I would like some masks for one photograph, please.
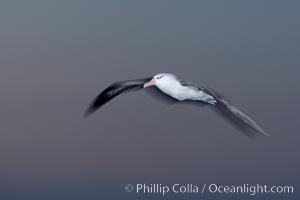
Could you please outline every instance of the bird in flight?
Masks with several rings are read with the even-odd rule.
[[[89,116],[106,103],[118,95],[125,92],[137,90],[155,86],[160,97],[168,98],[175,102],[189,102],[196,103],[199,105],[206,105],[211,107],[225,119],[248,136],[257,136],[261,135],[266,136],[271,136],[258,126],[256,122],[234,106],[220,94],[208,87],[190,82],[185,81],[173,74],[167,73],[159,73],[150,78],[124,81],[114,83],[105,89],[95,98],[86,111],[85,116]]]

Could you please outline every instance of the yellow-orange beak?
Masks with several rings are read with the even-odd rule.
[[[144,88],[155,85],[155,81],[153,78],[152,80],[148,82],[143,85]]]

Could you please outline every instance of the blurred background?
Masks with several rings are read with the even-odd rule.
[[[0,4],[0,111],[0,195],[1,199],[122,199],[161,199],[160,195],[139,195],[124,192],[124,186],[128,183],[196,184],[213,183],[226,185],[247,184],[292,185],[299,188],[299,114],[300,89],[299,82],[300,50],[299,1],[178,1],[142,1],[138,0],[90,1],[3,0]],[[122,95],[112,101],[88,119],[83,119],[83,114],[88,105],[99,92],[115,81],[148,77],[160,72],[174,73],[188,80],[208,85],[227,96],[235,105],[258,122],[273,137],[255,140],[246,137],[209,109],[183,105],[168,106],[152,98],[144,91]],[[253,197],[248,195],[207,195],[211,199],[225,198],[248,199],[299,199],[299,193],[275,195],[258,195]],[[168,195],[163,199],[198,199],[206,195]]]

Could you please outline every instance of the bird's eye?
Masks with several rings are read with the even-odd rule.
[[[161,76],[159,77],[156,78],[159,79],[163,77],[164,76]]]

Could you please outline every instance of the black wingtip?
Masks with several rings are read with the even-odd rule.
[[[86,118],[87,118],[93,113],[91,112],[87,110],[87,111],[84,112],[83,117]]]
[[[87,118],[94,112],[89,109],[85,111],[83,115],[84,118]]]
[[[118,82],[114,83],[101,92],[94,100],[90,105],[84,114],[84,117],[87,118],[102,106],[115,97],[120,94],[126,91],[141,89],[143,88],[143,84],[147,82],[153,78],[145,78],[147,79],[142,79],[127,81]]]
[[[238,109],[230,105],[223,99],[224,100],[219,100],[217,105],[215,107],[214,105],[215,110],[220,116],[242,132],[247,136],[250,138],[254,139],[264,137],[271,137],[271,135],[270,135],[263,130],[251,119],[243,113],[240,110],[238,115],[235,113],[230,109],[228,109],[228,105],[229,106],[237,110]],[[247,117],[248,122],[245,122],[245,119],[241,118],[242,117]]]
[[[85,118],[87,118],[95,112],[98,108],[99,107],[96,108],[93,102],[87,109],[84,113],[83,116]]]

